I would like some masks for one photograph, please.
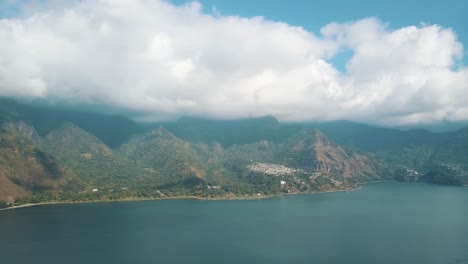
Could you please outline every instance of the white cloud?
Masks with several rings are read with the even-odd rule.
[[[341,24],[334,23],[324,26],[319,35],[285,23],[269,21],[259,17],[250,18],[203,14],[201,5],[195,2],[184,6],[175,6],[165,1],[151,0],[84,0],[78,3],[57,8],[41,8],[32,15],[24,18],[0,20],[0,96],[42,98],[69,103],[111,106],[132,112],[141,112],[146,120],[192,115],[226,118],[234,118],[272,114],[286,121],[325,120],[340,119],[401,125],[434,122],[442,120],[468,120],[468,69],[458,66],[463,55],[463,47],[452,30],[435,25],[410,26],[393,30],[379,20],[372,18]],[[351,50],[353,55],[346,65],[346,72],[340,72],[329,62],[343,50]]]

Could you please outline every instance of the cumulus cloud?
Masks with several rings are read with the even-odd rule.
[[[158,0],[84,0],[59,8],[42,8],[25,17],[0,20],[0,96],[23,98],[38,98],[63,103],[96,105],[139,114],[134,116],[144,120],[156,120],[188,115],[222,118],[236,118],[258,116],[271,114],[284,121],[313,121],[343,119],[394,125],[429,123],[444,120],[468,120],[468,70],[462,63],[463,47],[452,30],[436,25],[423,25],[392,29],[374,17],[346,23],[325,25],[318,34],[285,23],[270,21],[260,17],[248,18],[204,13],[200,4],[196,2],[181,6]],[[353,52],[343,73],[333,66],[333,58],[345,51]]]

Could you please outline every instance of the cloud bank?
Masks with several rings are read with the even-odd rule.
[[[346,23],[333,23],[325,25],[318,34],[280,22],[269,21],[261,17],[248,18],[204,13],[200,4],[196,2],[181,6],[158,0],[83,0],[63,8],[43,9],[25,17],[0,20],[0,96],[22,98],[36,98],[69,104],[102,106],[138,114],[134,118],[147,121],[174,118],[185,115],[227,119],[268,115],[273,115],[284,121],[318,121],[342,119],[389,125],[399,125],[468,120],[468,70],[462,63],[463,47],[453,30],[436,25],[422,25],[393,29],[374,17]],[[344,52],[351,53],[345,71],[339,71],[333,64],[334,59]]]

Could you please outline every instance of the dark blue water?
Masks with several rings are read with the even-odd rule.
[[[355,192],[291,196],[262,200],[224,201],[201,201],[185,200],[40,206],[0,212],[0,263],[33,263],[37,264],[72,263],[270,263],[422,263],[453,264],[468,263],[468,188],[417,184],[384,183],[369,185]]]

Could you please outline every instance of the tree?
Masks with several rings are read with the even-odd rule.
[[[4,201],[0,201],[0,209],[5,208],[9,207],[8,206],[8,204]]]

